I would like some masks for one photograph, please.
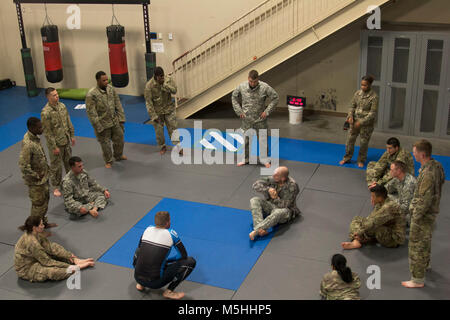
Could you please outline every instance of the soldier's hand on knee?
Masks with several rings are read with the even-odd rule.
[[[359,129],[361,126],[360,122],[358,121],[357,120],[354,124],[354,128],[357,129]]]
[[[353,117],[349,117],[348,119],[347,117],[347,120],[349,124],[353,124],[353,121],[354,123]]]
[[[271,198],[274,199],[278,198],[277,191],[273,188],[269,188],[269,190],[268,191]]]
[[[82,207],[80,209],[80,213],[82,214],[86,214],[88,211],[86,208]]]
[[[243,112],[240,116],[241,119],[244,119],[245,118],[245,114]]]
[[[108,199],[110,198],[110,194],[108,190],[105,190],[104,194],[107,200]]]

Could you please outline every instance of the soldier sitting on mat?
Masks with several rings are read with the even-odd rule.
[[[350,225],[350,231],[349,236],[352,242],[342,242],[341,245],[344,249],[354,249],[361,248],[363,244],[374,241],[378,242],[385,247],[394,248],[404,243],[406,236],[406,221],[398,203],[388,198],[386,189],[382,186],[377,185],[371,189],[371,201],[374,209],[370,215],[366,218],[357,216],[353,219]]]
[[[18,228],[24,232],[15,246],[14,259],[14,267],[19,278],[33,282],[42,282],[48,280],[62,280],[68,278],[76,271],[95,265],[94,259],[79,259],[72,253],[63,248],[61,245],[51,242],[43,235],[44,231],[44,225],[42,219],[38,216],[29,216],[26,220],[24,225]]]
[[[285,223],[292,220],[301,213],[296,204],[296,199],[299,192],[299,187],[293,178],[289,177],[289,171],[287,167],[280,167],[274,170],[273,176],[260,179],[253,184],[253,189],[264,194],[266,199],[262,199],[258,197],[253,197],[250,201],[250,207],[252,212],[253,222],[253,230],[249,235],[250,239],[254,240],[257,235],[264,236],[268,234],[268,229],[280,223]]]
[[[366,174],[366,179],[369,189],[373,187],[377,184],[380,185],[384,185],[392,179],[390,172],[390,166],[392,162],[396,160],[401,161],[406,164],[406,171],[414,176],[414,162],[411,153],[408,152],[400,147],[400,143],[398,139],[394,137],[387,139],[386,146],[386,150],[380,159],[376,162],[373,161],[368,163]]]
[[[62,185],[64,200],[64,204],[67,211],[77,217],[79,217],[88,213],[97,219],[98,215],[98,210],[104,209],[110,196],[109,191],[104,187],[99,185],[84,169],[83,163],[81,158],[74,156],[69,159],[69,163],[71,167],[71,171],[67,173],[63,180]]]
[[[345,257],[341,254],[335,254],[332,258],[331,265],[333,270],[329,273],[325,274],[320,285],[320,294],[323,300],[360,300],[359,291],[361,284],[358,274],[352,271],[346,264],[347,262]]]

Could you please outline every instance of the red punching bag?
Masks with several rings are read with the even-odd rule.
[[[107,32],[109,51],[109,59],[110,63],[111,79],[113,86],[118,87],[125,87],[128,85],[129,79],[127,64],[125,44],[125,30],[123,26],[119,25],[111,25],[106,28]]]
[[[61,55],[59,43],[58,29],[56,25],[46,25],[41,28],[41,33],[43,45],[45,66],[46,73],[46,77],[49,82],[54,83],[62,81],[63,77],[63,72],[62,68]]]

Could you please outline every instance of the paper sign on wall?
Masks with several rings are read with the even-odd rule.
[[[164,44],[162,43],[152,43],[152,51],[158,53],[163,53],[164,51]]]

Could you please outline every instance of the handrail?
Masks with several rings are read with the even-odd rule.
[[[217,32],[213,35],[192,49],[189,50],[177,58],[172,62],[172,66],[174,66],[177,61],[181,59],[188,54],[193,51],[200,47],[219,34],[225,31],[229,28],[235,24],[236,24],[244,18],[254,12],[261,7],[267,3],[271,1],[272,0],[266,0],[255,7],[230,24],[228,26]]]

